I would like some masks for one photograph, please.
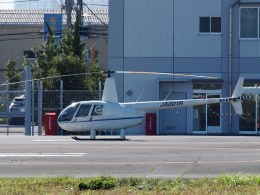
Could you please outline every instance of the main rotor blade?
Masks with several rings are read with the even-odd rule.
[[[17,84],[24,83],[28,81],[30,82],[33,81],[46,80],[50,79],[54,79],[66,77],[80,76],[84,75],[99,74],[103,74],[100,72],[93,72],[89,73],[79,73],[64,75],[55,76],[45,77],[37,79],[26,80],[17,82],[9,83],[2,83],[1,86],[4,86]]]
[[[134,71],[115,71],[115,73],[124,74],[146,74],[161,75],[177,76],[190,77],[200,78],[215,79],[219,79],[216,77],[204,76],[196,75],[188,74],[172,73],[166,73],[154,72],[150,72]]]

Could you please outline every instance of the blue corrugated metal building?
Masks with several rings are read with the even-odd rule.
[[[197,106],[189,108],[183,108],[156,112],[157,120],[156,134],[161,135],[192,134],[216,134],[225,135],[258,134],[260,127],[259,121],[260,101],[259,97],[260,69],[260,0],[111,0],[109,10],[110,19],[109,28],[109,68],[115,70],[149,71],[183,73],[218,77],[218,80],[211,80],[171,76],[145,75],[116,75],[119,98],[122,102],[135,101],[141,96],[140,101],[157,100],[162,100],[169,94],[168,99],[172,98],[177,99],[212,97],[226,97],[231,95],[237,80],[240,76],[245,77],[245,85],[244,92],[251,95],[249,100],[243,102],[244,115],[240,117],[236,115],[229,104]],[[128,130],[129,134],[145,134],[145,125]]]

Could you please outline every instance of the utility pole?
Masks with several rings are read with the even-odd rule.
[[[83,22],[83,1],[81,0],[77,0],[77,9],[81,10],[80,11],[80,23],[82,26]]]
[[[26,100],[25,104],[26,108],[25,113],[25,135],[27,136],[31,136],[31,104],[32,103],[31,100],[32,89],[31,76],[31,66],[26,63],[25,67],[26,69],[26,76],[25,91],[26,95],[25,93]]]
[[[73,6],[74,0],[65,0],[65,7],[67,19],[66,24],[67,29],[70,29],[71,27],[72,22],[71,21],[71,15]]]

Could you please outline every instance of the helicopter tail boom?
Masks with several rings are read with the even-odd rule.
[[[170,109],[181,107],[186,107],[199,105],[212,104],[218,103],[231,102],[236,112],[236,114],[240,115],[243,114],[242,106],[241,102],[243,101],[241,100],[246,98],[242,96],[242,93],[244,78],[240,78],[237,83],[234,91],[232,97],[221,98],[197,99],[177,100],[154,101],[142,102],[138,102],[120,103],[126,107],[130,107],[137,110],[140,113],[145,113],[153,110],[157,110]]]

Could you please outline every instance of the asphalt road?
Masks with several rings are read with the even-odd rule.
[[[221,136],[148,136],[136,136],[126,137],[130,140],[122,141],[118,140],[113,137],[96,137],[101,140],[92,141],[88,140],[82,141],[77,141],[65,136],[40,136],[26,137],[23,135],[11,135],[13,136],[0,135],[0,177],[31,177],[35,176],[40,177],[50,176],[54,177],[59,176],[90,177],[97,176],[134,177],[165,178],[175,178],[180,177],[184,178],[213,177],[220,175],[232,173],[249,174],[260,174],[260,137],[246,136],[229,137]]]

